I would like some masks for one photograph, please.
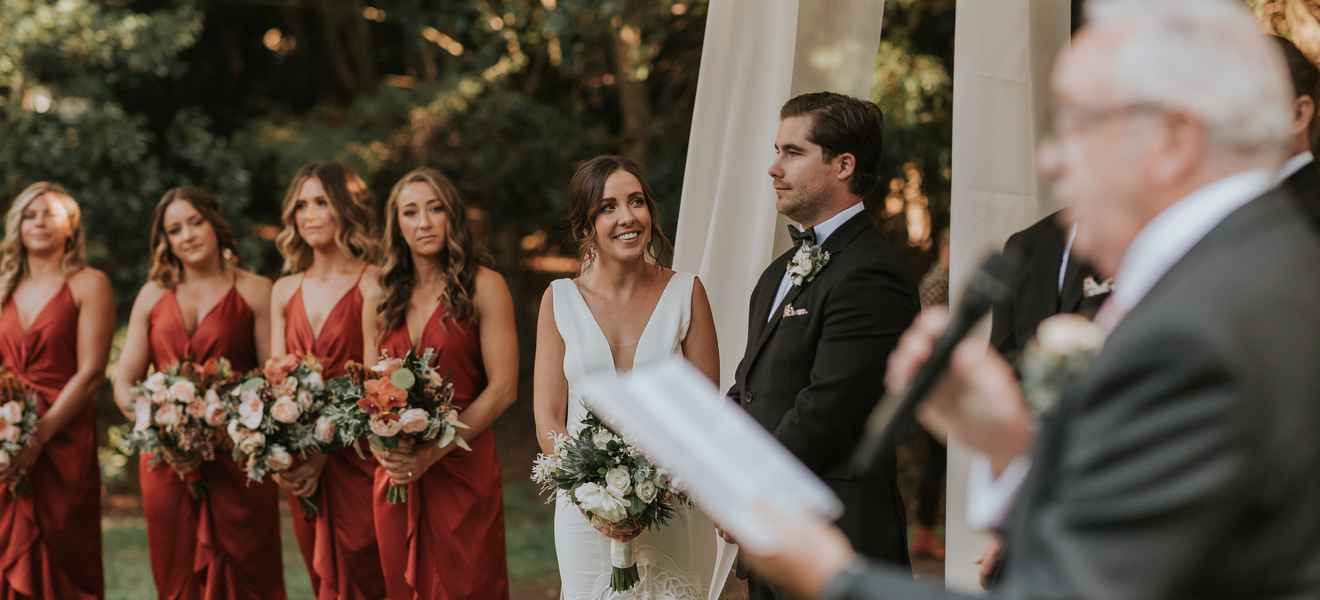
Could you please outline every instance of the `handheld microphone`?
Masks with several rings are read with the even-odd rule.
[[[947,366],[957,345],[995,304],[1006,300],[1015,289],[1020,268],[1020,260],[1016,255],[994,252],[984,259],[965,289],[963,297],[953,312],[950,324],[933,349],[929,358],[919,369],[901,398],[887,392],[869,415],[861,441],[850,460],[853,473],[866,471],[904,422],[913,415]]]

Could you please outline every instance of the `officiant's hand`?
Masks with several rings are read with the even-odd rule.
[[[966,339],[956,347],[948,368],[942,375],[918,411],[918,417],[924,426],[937,435],[944,435],[987,456],[995,472],[1000,472],[1017,457],[1026,454],[1034,438],[1031,416],[1009,364],[981,340]],[[922,312],[891,354],[886,375],[886,386],[891,393],[901,394],[908,386],[918,370],[928,359],[935,345],[949,325],[950,317],[947,309],[933,308]]]
[[[764,553],[754,553],[744,545],[740,547],[740,559],[750,568],[773,583],[791,592],[794,598],[818,598],[831,579],[858,558],[844,534],[829,522],[808,514],[787,514],[765,506],[758,509],[766,515],[763,521],[771,527],[778,544],[774,550]]]

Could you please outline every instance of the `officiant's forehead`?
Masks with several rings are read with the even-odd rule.
[[[1115,67],[1114,58],[1122,46],[1130,40],[1132,31],[1115,24],[1100,26],[1088,26],[1079,31],[1072,44],[1063,50],[1055,66],[1052,84],[1054,92],[1061,106],[1080,105],[1091,107],[1108,107],[1126,100],[1122,86],[1115,85]]]
[[[794,149],[807,153],[813,151],[820,152],[821,147],[810,139],[814,124],[814,114],[802,114],[788,117],[781,119],[774,143],[776,149],[781,152]]]

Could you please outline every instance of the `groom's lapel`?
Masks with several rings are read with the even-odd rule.
[[[750,373],[760,353],[777,328],[783,317],[784,307],[791,305],[811,282],[804,282],[804,285],[791,287],[782,302],[775,307],[770,319],[761,330],[744,361],[746,365],[746,373]],[[829,262],[836,260],[839,254],[862,232],[870,225],[869,215],[864,211],[848,221],[829,237],[821,248],[830,254]],[[787,255],[790,262],[795,251]],[[822,270],[830,268],[828,261]],[[785,270],[789,262],[785,261]],[[772,295],[769,301],[773,301]]]

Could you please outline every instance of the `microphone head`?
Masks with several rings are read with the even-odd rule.
[[[1022,260],[1016,252],[991,252],[981,263],[965,289],[962,301],[963,305],[983,307],[985,311],[992,305],[1008,300],[1017,286],[1022,270]]]

